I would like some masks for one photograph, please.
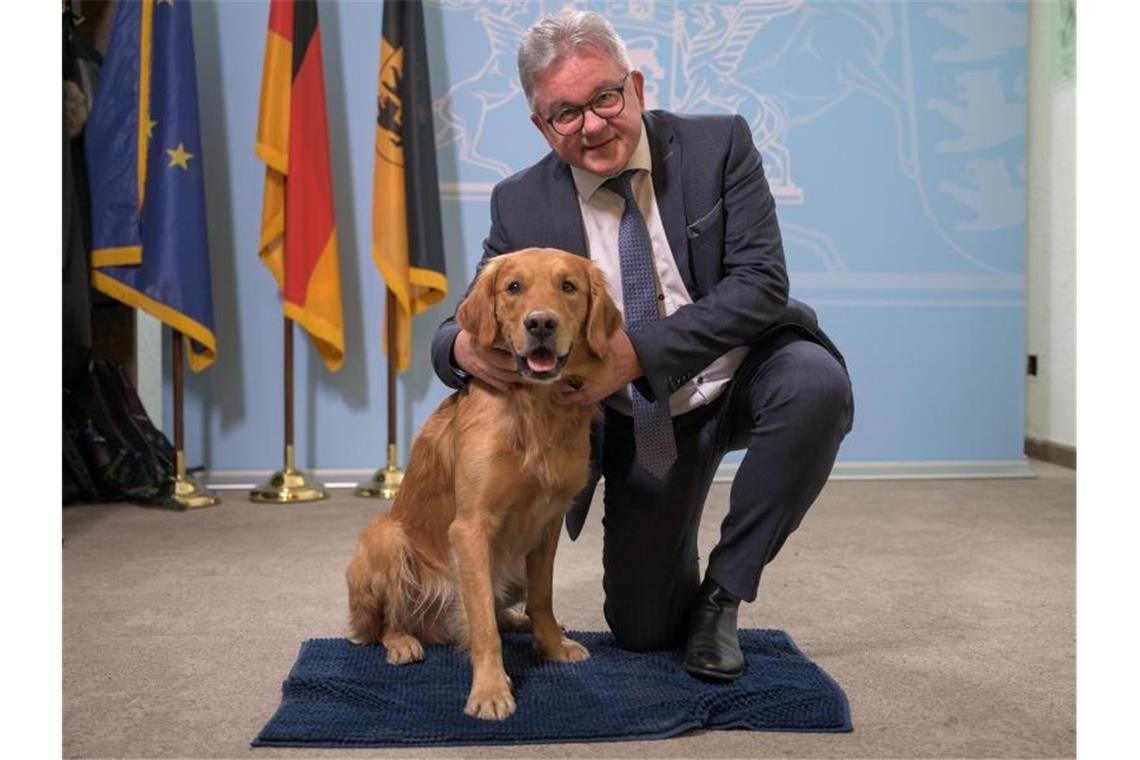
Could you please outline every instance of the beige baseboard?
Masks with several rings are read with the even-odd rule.
[[[830,477],[835,480],[962,479],[985,478],[1035,478],[1036,474],[1026,459],[1004,460],[871,461],[837,462]],[[272,473],[268,470],[228,470],[221,469],[197,473],[200,482],[212,491],[247,491],[264,482]],[[313,469],[306,471],[330,489],[354,489],[357,485],[365,483],[375,473],[375,469]],[[738,467],[738,462],[724,462],[718,468],[714,478],[718,482],[731,482]]]
[[[1024,452],[1029,457],[1072,469],[1077,469],[1077,457],[1075,447],[1068,446],[1047,441],[1026,437],[1024,444]]]

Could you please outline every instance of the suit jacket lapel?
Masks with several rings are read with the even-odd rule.
[[[681,145],[676,133],[651,112],[645,112],[644,117],[651,151],[653,184],[661,221],[683,282],[691,294],[696,292],[689,264],[689,252],[684,209],[684,196],[681,181],[681,168],[682,164]]]
[[[587,251],[582,217],[576,189],[569,166],[551,154],[549,183],[551,198],[549,222],[551,226],[549,233],[551,237],[550,247],[558,248],[587,257]]]

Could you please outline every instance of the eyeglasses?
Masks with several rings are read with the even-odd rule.
[[[564,136],[570,136],[579,132],[584,124],[585,109],[589,108],[594,114],[603,119],[611,119],[621,114],[625,106],[624,89],[632,72],[628,72],[618,87],[600,91],[586,104],[579,106],[563,106],[545,121],[557,134]]]

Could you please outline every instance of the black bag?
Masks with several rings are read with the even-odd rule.
[[[90,362],[86,374],[63,389],[63,503],[121,501],[159,502],[171,493],[175,469],[174,450],[169,440],[151,422],[133,386],[119,365],[104,359]]]
[[[91,301],[89,254],[91,246],[91,216],[83,129],[93,98],[102,58],[75,30],[79,19],[69,9],[63,12],[63,81],[62,136],[62,367],[65,386],[85,373],[92,354]]]

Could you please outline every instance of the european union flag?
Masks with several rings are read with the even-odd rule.
[[[188,364],[196,372],[213,362],[217,348],[214,331],[190,2],[183,0],[124,0],[118,4],[114,25],[85,132],[92,207],[92,285],[111,297],[147,312],[186,336],[189,341]]]

